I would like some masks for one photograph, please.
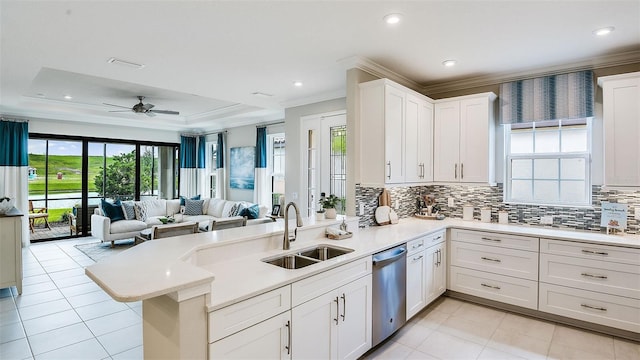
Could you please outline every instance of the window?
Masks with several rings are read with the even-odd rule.
[[[330,127],[330,171],[329,175],[330,179],[330,193],[335,195],[341,200],[336,210],[340,214],[345,214],[346,198],[346,125]]]
[[[281,195],[284,195],[285,191],[285,152],[286,148],[285,133],[278,133],[276,134],[271,134],[267,135],[267,150],[269,155],[267,159],[267,164],[268,172],[271,176],[271,181],[272,187],[270,192],[272,193],[272,205],[279,204],[279,199]]]
[[[573,206],[591,206],[591,146],[590,142],[591,118],[586,119],[554,120],[522,124],[505,125],[506,181],[505,202]]]
[[[214,198],[216,197],[217,177],[217,169],[218,147],[217,140],[213,142],[207,142],[207,148],[209,149],[207,155],[208,159],[207,164],[207,169],[209,176],[209,188],[210,192],[209,197]]]

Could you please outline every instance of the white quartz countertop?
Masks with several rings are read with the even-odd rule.
[[[448,228],[493,231],[514,234],[634,248],[640,248],[640,235],[607,235],[598,233],[560,230],[529,226],[464,221],[460,219],[428,220],[410,218],[402,219],[398,225],[378,226],[360,229],[351,238],[343,240],[311,239],[292,242],[290,250],[284,251],[280,249],[247,251],[246,247],[236,255],[222,261],[197,266],[185,260],[200,249],[226,244],[282,234],[284,227],[282,222],[249,226],[241,228],[182,236],[145,242],[86,268],[86,273],[109,294],[118,301],[134,301],[146,299],[210,283],[211,287],[209,310],[214,310],[313,275],[394,246],[423,235]],[[327,244],[354,249],[351,253],[299,269],[289,270],[265,263],[261,259],[286,253],[313,246],[318,244]],[[305,225],[319,227],[335,225],[337,221],[327,221],[316,223],[310,219],[305,219]]]

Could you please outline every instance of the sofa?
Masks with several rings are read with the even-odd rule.
[[[269,211],[268,207],[241,201],[205,198],[206,199],[174,199],[170,200],[160,199],[137,201],[129,201],[112,203],[104,202],[95,210],[91,217],[91,225],[92,235],[104,242],[111,242],[112,248],[116,240],[129,239],[135,237],[144,229],[163,224],[162,218],[172,217],[176,223],[188,221],[197,222],[202,231],[214,229],[213,224],[240,218],[247,217],[247,225],[271,222],[270,218],[266,217]],[[121,205],[122,212],[114,216],[112,210]]]

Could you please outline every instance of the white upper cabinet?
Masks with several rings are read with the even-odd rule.
[[[361,156],[360,173],[360,183],[365,186],[383,186],[387,184],[424,183],[432,181],[433,106],[432,100],[419,93],[386,79],[381,79],[360,84],[360,152]]]
[[[494,126],[494,102],[496,95],[491,93],[473,95],[440,100],[435,105],[434,132],[434,165],[433,180],[437,182],[494,183]]]
[[[618,187],[640,187],[640,162],[636,159],[640,158],[640,105],[640,72],[602,77],[598,79],[598,84],[603,88],[603,118],[604,140],[604,185]]]

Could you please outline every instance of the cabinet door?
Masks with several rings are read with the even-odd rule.
[[[403,158],[404,130],[405,102],[405,93],[390,86],[386,86],[385,95],[385,160],[386,170],[385,183],[402,183],[404,180],[404,162]]]
[[[454,182],[459,181],[459,169],[460,115],[459,101],[437,103],[435,106],[434,129],[434,154],[433,175],[434,181],[441,181]]]
[[[426,276],[428,276],[427,264],[427,260],[425,257],[425,251],[420,251],[407,257],[406,282],[407,286],[406,305],[407,313],[406,318],[409,319],[419,312],[423,308],[426,306]]]
[[[419,98],[412,96],[407,96],[406,101],[405,132],[405,167],[406,171],[405,176],[405,182],[420,182],[422,179],[422,157],[420,153],[420,141],[419,128],[421,104]]]
[[[337,359],[357,359],[367,351],[371,346],[372,322],[372,275],[368,275],[350,283],[338,289],[339,305],[339,323],[337,327],[338,336]]]
[[[333,291],[308,301],[292,309],[292,358],[299,359],[335,359],[337,355],[337,333],[334,329],[338,323],[338,311],[339,299],[335,291]]]
[[[291,356],[290,344],[291,336],[291,313],[288,311],[280,315],[271,318],[225,338],[215,342],[209,345],[209,359],[289,359]]]
[[[426,249],[426,259],[427,263],[426,267],[427,271],[426,277],[426,303],[428,304],[440,296],[446,289],[446,265],[445,242]]]
[[[418,152],[420,159],[420,163],[422,163],[422,176],[421,180],[430,182],[433,181],[433,127],[434,109],[433,104],[423,100],[420,103],[418,118]]]
[[[640,77],[606,81],[603,86],[603,115],[604,139],[605,185],[614,186],[640,186],[640,162],[629,160],[633,159],[637,160],[640,156],[640,143],[638,139],[640,135],[640,88]]]
[[[476,99],[465,99],[460,101],[460,160],[459,179],[463,182],[489,182],[489,140],[490,136],[489,111],[489,101],[485,98],[478,98]]]

